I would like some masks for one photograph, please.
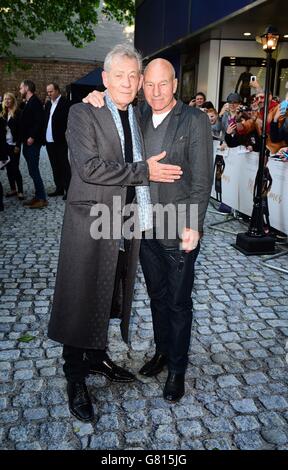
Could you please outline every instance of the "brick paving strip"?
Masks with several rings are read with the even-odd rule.
[[[104,377],[90,377],[88,383],[95,406],[96,420],[90,424],[81,423],[69,415],[62,368],[61,347],[47,338],[46,333],[56,273],[59,241],[64,205],[62,198],[51,198],[47,209],[36,211],[25,209],[15,198],[5,199],[5,211],[0,214],[1,227],[0,244],[0,444],[1,449],[245,449],[288,449],[288,377],[286,356],[288,352],[288,276],[263,267],[260,257],[247,258],[231,247],[234,237],[207,229],[199,258],[194,293],[194,318],[185,396],[178,404],[170,405],[163,400],[162,391],[166,378],[166,371],[156,378],[146,379],[138,376],[139,382],[128,385],[107,383]],[[136,373],[145,359],[153,354],[153,337],[150,307],[142,274],[139,268],[134,297],[130,348],[120,341],[118,321],[112,321],[110,329],[110,356]],[[51,174],[46,154],[42,151],[41,167],[47,189],[53,189]],[[25,187],[29,196],[33,190],[22,158]],[[8,190],[5,172],[0,172],[4,190]],[[222,220],[220,215],[208,214],[207,221]],[[243,231],[243,226],[233,222],[235,230]]]

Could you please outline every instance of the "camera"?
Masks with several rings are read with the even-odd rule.
[[[246,112],[251,110],[251,108],[249,106],[245,105],[240,105],[238,108],[238,112],[243,112],[247,111]]]

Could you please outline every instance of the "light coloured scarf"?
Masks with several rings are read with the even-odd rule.
[[[149,186],[135,186],[138,209],[140,231],[145,231],[151,229],[153,226],[153,214],[151,202],[150,191]],[[142,154],[142,148],[138,125],[132,105],[128,105],[128,115],[131,132],[133,151],[133,162],[138,162],[143,161]],[[107,91],[106,92],[105,99],[107,106],[111,113],[117,129],[121,143],[123,157],[123,161],[125,161],[125,137],[120,115],[116,106],[111,99]]]

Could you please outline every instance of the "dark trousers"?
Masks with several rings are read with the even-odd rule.
[[[71,176],[71,171],[69,162],[68,157],[68,147],[66,142],[62,143],[46,143],[47,151],[52,169],[54,181],[56,187],[56,191],[60,193],[64,193],[64,189],[67,193],[69,187]]]
[[[27,144],[23,144],[23,154],[25,159],[27,163],[29,174],[33,181],[35,189],[35,195],[36,199],[46,200],[46,195],[43,183],[39,169],[39,165],[40,151],[41,145],[37,144],[33,144],[29,146]]]
[[[0,184],[0,210],[3,210],[4,207],[3,202],[3,189],[1,181]]]
[[[124,302],[123,294],[125,287],[125,282],[128,264],[128,260],[130,245],[130,241],[125,239],[124,242],[125,251],[119,251],[118,259],[115,277],[114,285],[114,289],[112,299],[112,303],[111,307],[110,318],[121,318],[122,314],[123,300]]]
[[[23,193],[23,184],[22,177],[21,173],[19,169],[20,156],[20,152],[17,154],[14,153],[15,146],[13,145],[8,145],[7,148],[7,154],[8,154],[10,158],[10,162],[6,165],[7,175],[9,182],[11,190],[15,192],[16,188],[19,193]],[[16,187],[17,184],[17,189]]]
[[[100,361],[104,359],[106,354],[106,350],[92,349],[88,349],[78,348],[66,345],[63,345],[63,357],[65,362],[63,368],[65,376],[68,381],[76,382],[83,381],[89,374],[90,363]],[[127,259],[130,246],[130,242],[125,240],[125,252],[119,250],[119,254],[115,278],[113,297],[112,296],[111,318],[118,318],[122,310],[122,306],[123,296],[121,292],[123,288],[122,284],[125,278],[127,270]]]
[[[149,240],[143,239],[141,243],[140,254],[140,260],[146,283],[149,296],[151,300],[151,306],[154,334],[154,338],[157,352],[166,355],[168,359],[168,368],[170,372],[177,373],[185,373],[188,360],[188,353],[191,335],[192,317],[192,300],[191,296],[194,280],[194,266],[200,247],[199,243],[197,248],[188,254],[175,248],[165,247],[155,239]]]
[[[106,354],[106,350],[95,350],[72,347],[73,346],[63,345],[63,355],[64,363],[63,368],[66,379],[71,382],[80,382],[84,380],[89,374],[90,364],[94,362],[100,361],[104,359]]]

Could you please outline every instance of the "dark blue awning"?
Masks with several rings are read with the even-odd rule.
[[[102,73],[103,69],[101,67],[97,67],[97,68],[93,70],[84,76],[74,82],[73,81],[73,85],[77,85],[96,86],[103,86],[102,77]]]
[[[103,84],[102,77],[102,73],[103,69],[100,67],[98,67],[93,70],[84,76],[69,85],[67,92],[69,96],[72,103],[76,103],[79,102],[93,90],[104,91],[105,88]]]

